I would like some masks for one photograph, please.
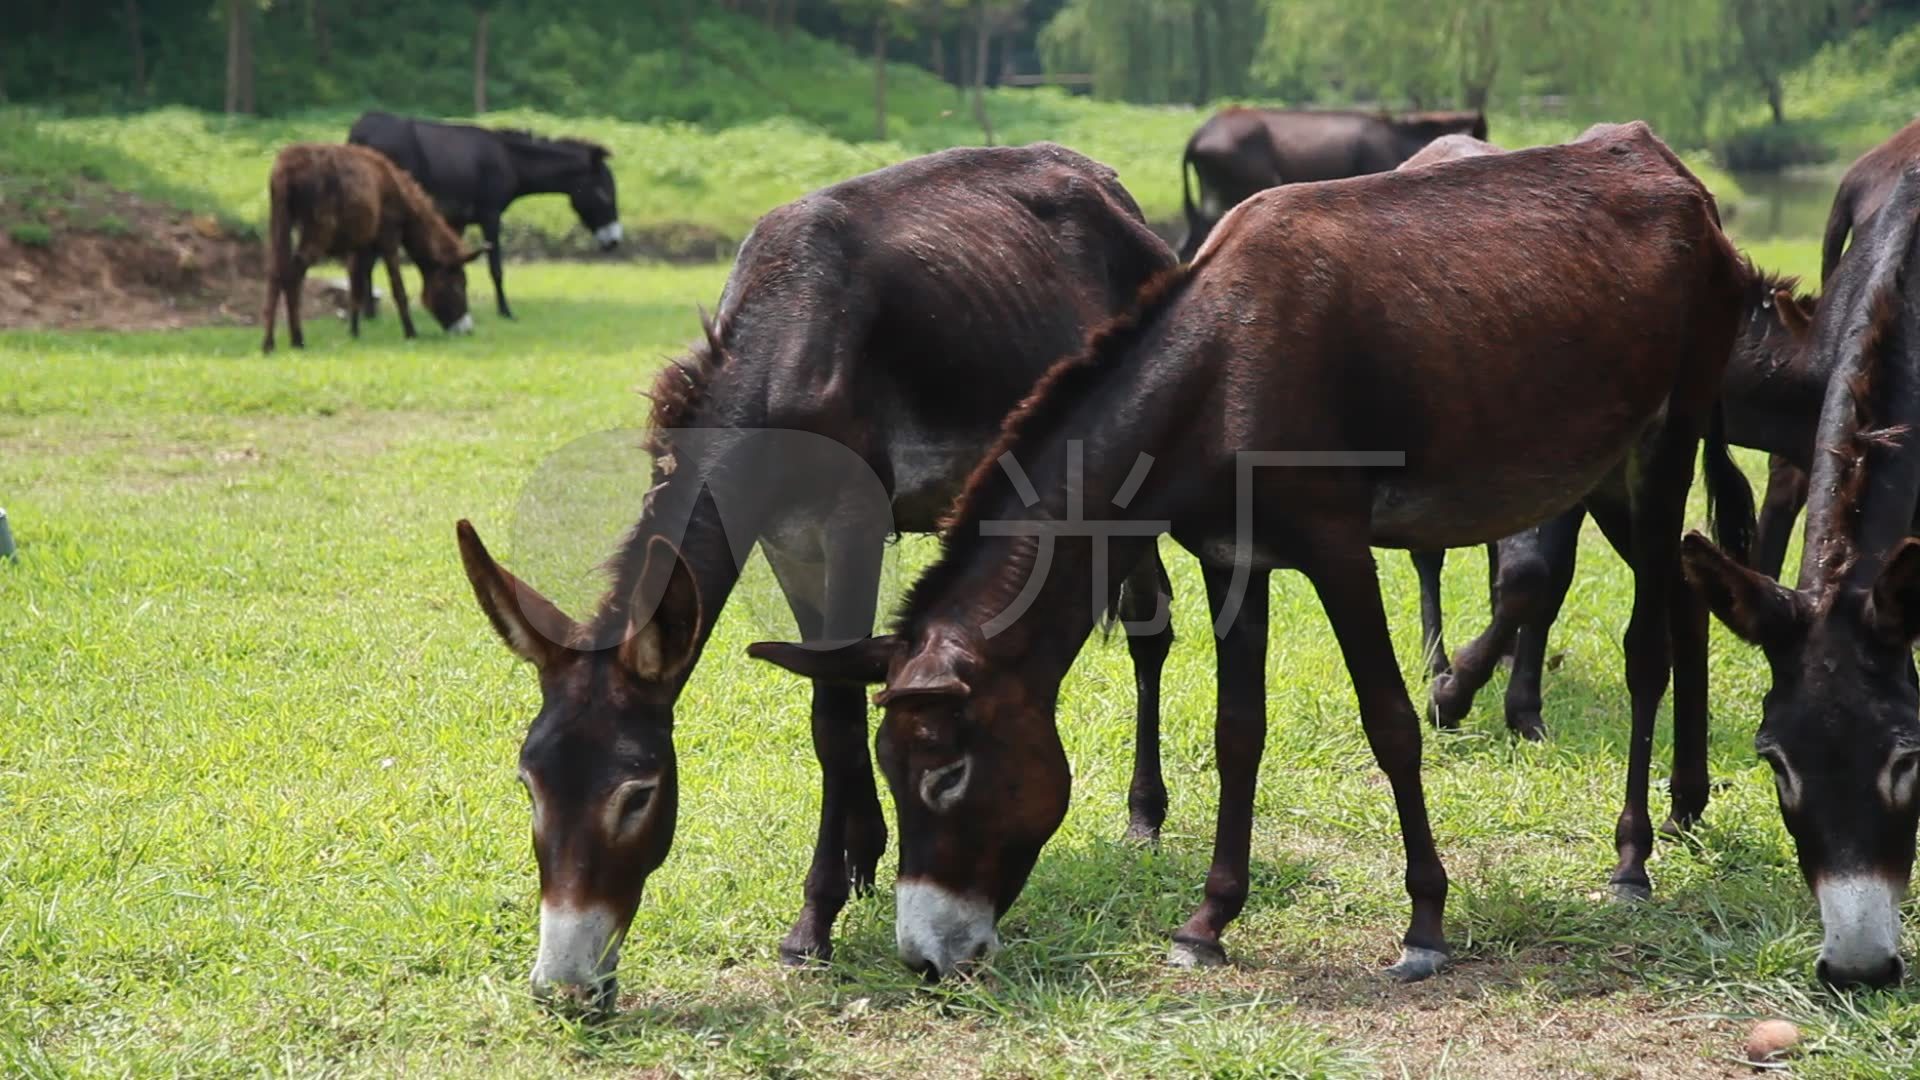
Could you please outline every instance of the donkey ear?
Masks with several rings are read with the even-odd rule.
[[[644,681],[666,681],[683,673],[693,660],[703,625],[703,614],[699,588],[678,549],[662,535],[649,539],[641,575],[629,600],[630,626],[617,654],[629,670]]]
[[[566,649],[578,628],[576,623],[530,586],[519,580],[494,561],[469,521],[462,519],[457,524],[457,537],[463,563],[479,604],[511,651],[540,667],[545,668]]]
[[[1904,646],[1920,637],[1920,541],[1909,538],[1902,541],[1888,558],[1874,586],[1868,603],[1867,616],[1869,624]]]
[[[936,647],[923,650],[904,664],[896,676],[889,681],[886,687],[874,696],[874,704],[883,707],[896,700],[912,696],[965,697],[971,693],[970,685],[958,674],[954,657],[943,648]]]
[[[1811,323],[1811,313],[1805,308],[1789,289],[1781,288],[1775,291],[1774,304],[1782,323],[1793,336],[1797,338],[1805,334]]]
[[[1683,572],[1689,584],[1727,628],[1746,641],[1766,648],[1780,643],[1795,632],[1802,617],[1798,594],[1731,558],[1699,532],[1691,532],[1684,538],[1680,554]]]
[[[884,682],[892,660],[905,650],[905,641],[898,634],[864,638],[835,648],[815,648],[802,644],[766,641],[750,644],[746,651],[750,657],[770,663],[808,679],[829,683],[864,685]]]

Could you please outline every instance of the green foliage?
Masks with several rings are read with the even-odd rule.
[[[37,248],[47,248],[52,245],[54,236],[52,228],[43,222],[19,222],[10,226],[8,230],[11,240],[21,246]]]

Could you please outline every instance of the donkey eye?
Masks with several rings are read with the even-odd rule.
[[[1797,805],[1799,798],[1797,777],[1781,753],[1777,749],[1770,748],[1760,751],[1761,758],[1768,763],[1772,770],[1778,796],[1783,807],[1791,809]]]
[[[645,817],[658,787],[658,780],[630,780],[620,786],[609,800],[609,831],[616,835],[624,835],[638,826]]]
[[[1897,752],[1887,766],[1884,794],[1889,804],[1897,808],[1908,806],[1913,800],[1916,787],[1916,780],[1920,778],[1920,751]]]

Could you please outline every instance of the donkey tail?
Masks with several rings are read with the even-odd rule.
[[[1724,401],[1716,399],[1711,413],[1708,430],[1702,446],[1704,480],[1708,506],[1709,528],[1717,545],[1728,555],[1743,564],[1748,563],[1756,527],[1755,503],[1749,483],[1730,455],[1726,434]]]

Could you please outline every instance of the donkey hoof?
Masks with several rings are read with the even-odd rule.
[[[791,940],[781,942],[778,950],[781,966],[793,968],[801,968],[823,966],[832,958],[832,946],[830,942],[816,943],[798,943]]]
[[[1156,847],[1160,839],[1160,826],[1139,820],[1129,822],[1124,838],[1126,842],[1134,845],[1150,847]]]
[[[1445,730],[1458,730],[1468,709],[1455,701],[1455,676],[1450,673],[1436,677],[1431,684],[1429,702],[1429,721],[1434,727]]]
[[[1677,812],[1670,815],[1659,828],[1659,834],[1666,839],[1677,841],[1686,839],[1701,820],[1702,815],[1698,813],[1681,813]]]
[[[1634,882],[1612,882],[1611,889],[1613,900],[1623,904],[1634,904],[1652,901],[1653,894],[1651,884]]]
[[[1168,965],[1183,969],[1194,969],[1218,967],[1227,965],[1227,958],[1223,948],[1216,943],[1176,939],[1171,945],[1168,956]]]
[[[1546,735],[1546,731],[1543,720],[1537,711],[1508,714],[1507,723],[1510,731],[1518,738],[1532,742],[1544,742]]]
[[[1409,945],[1404,947],[1400,960],[1385,970],[1385,974],[1392,980],[1402,983],[1410,983],[1423,980],[1439,972],[1447,961],[1447,954],[1439,950]]]

